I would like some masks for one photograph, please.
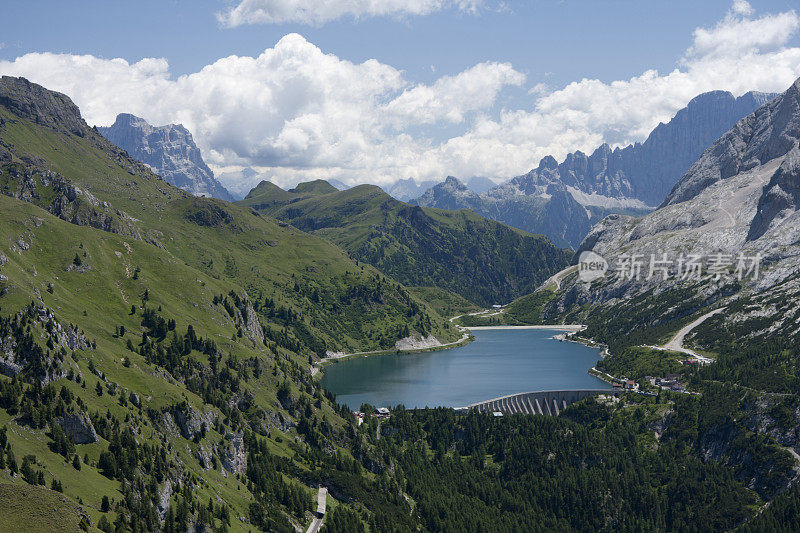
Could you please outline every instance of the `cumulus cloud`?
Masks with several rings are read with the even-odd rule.
[[[403,122],[422,124],[431,124],[443,121],[454,123],[462,122],[469,111],[491,107],[499,91],[509,85],[521,85],[525,80],[525,75],[515,70],[510,63],[481,63],[454,76],[445,76],[438,79],[432,86],[416,85],[406,90],[385,107],[390,114],[401,118]]]
[[[491,107],[505,86],[522,84],[526,78],[506,63],[481,63],[455,76],[444,76],[431,85],[410,84],[399,70],[372,59],[356,65],[324,52],[298,34],[289,34],[257,57],[230,56],[218,60],[195,73],[172,79],[165,59],[145,59],[131,64],[124,60],[62,54],[32,53],[0,64],[0,73],[25,76],[49,88],[66,93],[74,99],[90,124],[109,125],[120,111],[136,114],[155,124],[181,123],[191,130],[209,163],[218,166],[245,165],[273,168],[280,182],[309,174],[363,178],[377,168],[376,181],[394,174],[397,159],[410,166],[426,142],[409,136],[404,130],[419,124],[465,123],[469,115]]]
[[[464,12],[475,13],[483,5],[483,0],[349,0],[345,2],[336,0],[240,0],[237,4],[217,14],[217,18],[223,26],[231,28],[251,24],[267,24],[296,23],[317,25],[347,16],[358,18],[385,16],[426,15],[448,8],[453,8]]]
[[[439,179],[447,175],[505,178],[527,172],[546,154],[561,158],[572,150],[591,151],[604,141],[616,146],[643,140],[659,122],[668,120],[693,97],[705,91],[723,89],[738,95],[751,90],[776,92],[785,90],[800,74],[800,48],[788,45],[800,26],[800,18],[794,11],[757,17],[746,2],[737,1],[717,25],[695,30],[692,42],[673,70],[663,74],[653,70],[610,83],[586,78],[557,89],[540,83],[526,88],[526,76],[507,63],[483,62],[454,75],[442,76],[428,84],[412,83],[404,72],[375,60],[353,63],[324,52],[298,34],[289,34],[257,57],[233,56],[222,58],[192,74],[172,77],[166,59],[149,58],[136,62],[66,54],[30,53],[0,64],[0,73],[25,77],[73,97],[90,124],[109,125],[119,112],[132,112],[155,124],[182,123],[192,131],[206,159],[216,170],[250,167],[284,185],[315,178],[337,178],[349,184],[368,182],[382,184],[404,178]],[[500,95],[511,86],[528,95],[529,105],[516,109],[499,108]],[[446,139],[430,134],[430,129],[450,135]]]
[[[768,15],[755,19],[750,18],[753,10],[749,3],[743,0],[736,0],[725,18],[712,28],[697,28],[694,33],[694,42],[688,52],[688,58],[701,57],[705,59],[717,57],[732,57],[738,54],[766,53],[774,51],[785,45],[789,37],[796,32],[800,23],[800,19],[793,10],[775,15]]]

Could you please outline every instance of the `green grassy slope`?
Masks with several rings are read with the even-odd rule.
[[[480,305],[504,303],[532,291],[544,280],[567,264],[568,252],[558,249],[541,236],[535,236],[484,218],[468,210],[449,211],[416,207],[397,201],[375,186],[362,185],[343,191],[322,192],[317,188],[297,186],[302,192],[283,191],[269,183],[261,183],[241,204],[255,208],[290,223],[297,228],[323,236],[346,250],[355,258],[370,264],[406,285],[438,287],[460,295]]]
[[[49,209],[58,192],[41,180],[44,172],[55,171],[76,186],[91,193],[92,197],[79,196],[69,205],[68,220],[102,227],[146,241],[171,253],[176,260],[192,266],[214,278],[230,280],[245,289],[257,308],[268,299],[274,308],[290,309],[303,317],[306,329],[319,340],[315,345],[344,350],[383,348],[394,343],[403,327],[451,340],[455,335],[442,319],[406,291],[371,268],[355,264],[340,250],[324,240],[283,225],[248,208],[236,206],[214,199],[196,198],[164,182],[90,129],[81,137],[41,127],[0,107],[0,117],[6,121],[0,132],[0,138],[16,155],[16,162],[3,166],[0,183],[7,193],[20,195],[20,174],[32,173],[34,202]],[[19,162],[19,158],[46,160],[45,165],[32,165]],[[305,331],[289,331],[297,338],[307,336]],[[92,205],[92,199],[109,204]]]
[[[37,531],[45,533],[66,532],[76,532],[80,531],[81,514],[80,507],[77,503],[53,491],[23,484],[0,483],[0,501],[3,507],[0,516],[0,531]]]
[[[312,378],[308,363],[326,349],[359,350],[391,347],[402,335],[432,333],[445,342],[459,336],[445,319],[406,288],[367,265],[357,264],[333,244],[240,206],[192,196],[171,186],[86,127],[69,103],[33,86],[9,97],[4,77],[0,88],[0,138],[0,334],[0,480],[43,489],[31,495],[31,505],[45,505],[56,489],[80,504],[93,526],[125,531],[206,525],[221,531],[294,530],[310,523],[314,484],[322,482],[320,467],[336,474],[364,496],[361,511],[366,521],[380,508],[402,513],[402,507],[381,495],[371,474],[350,470],[346,452],[337,453],[353,438],[354,419],[339,409]],[[96,442],[74,445],[60,431],[62,416],[88,417],[99,435]],[[240,466],[223,466],[232,453]]]
[[[481,308],[461,296],[445,290],[434,287],[409,287],[409,290],[416,295],[419,299],[424,301],[438,312],[442,316],[449,317],[453,317],[461,314],[479,311]]]
[[[197,496],[205,501],[213,494],[227,492],[225,499],[238,516],[247,516],[247,496],[241,492],[242,484],[224,477],[220,469],[208,470],[199,465],[194,457],[201,445],[186,441],[179,435],[161,433],[147,411],[161,412],[185,401],[199,413],[208,408],[201,393],[188,391],[180,368],[171,374],[125,346],[131,339],[136,350],[145,328],[141,325],[144,306],[159,310],[160,315],[176,319],[176,332],[185,332],[190,323],[199,335],[213,340],[229,360],[250,361],[253,357],[264,370],[256,380],[252,376],[238,385],[239,395],[217,391],[225,397],[236,398],[243,394],[252,398],[253,408],[242,413],[252,424],[269,424],[273,416],[291,417],[277,400],[276,391],[284,377],[303,366],[305,358],[279,347],[269,348],[237,335],[238,325],[222,306],[213,304],[213,296],[240,289],[226,280],[217,280],[174,259],[168,252],[147,244],[90,228],[75,226],[54,218],[35,206],[0,195],[0,242],[25,242],[29,249],[5,254],[9,261],[0,270],[9,280],[0,283],[2,315],[17,312],[32,300],[54,311],[60,322],[77,324],[96,345],[96,349],[80,350],[66,360],[85,381],[85,388],[69,380],[60,380],[57,386],[66,386],[85,403],[87,412],[101,412],[129,421],[143,435],[157,435],[171,444],[176,462],[213,485],[197,487]],[[101,516],[98,509],[103,494],[120,500],[119,484],[101,475],[96,468],[86,464],[77,472],[70,463],[49,450],[45,431],[26,428],[24,423],[0,411],[0,425],[10,423],[9,440],[18,458],[31,454],[36,455],[54,479],[62,481],[66,495],[82,499],[95,525]],[[95,394],[97,382],[141,397],[142,409],[131,411],[131,405],[121,405],[119,395]],[[76,446],[79,457],[87,454],[94,466],[108,443],[104,438],[99,443]],[[188,368],[207,364],[209,357],[195,351],[182,362]],[[239,365],[231,374],[244,380],[245,365]],[[210,429],[208,441],[220,441],[224,435]],[[76,253],[81,259],[82,271],[71,268]],[[114,335],[118,325],[126,328],[125,336]],[[91,369],[100,371],[104,379],[98,379]],[[142,301],[143,292],[148,291],[148,301]],[[277,368],[275,375],[265,369]],[[211,408],[222,416],[225,412]]]

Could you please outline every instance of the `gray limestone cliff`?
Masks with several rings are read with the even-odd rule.
[[[168,182],[197,196],[208,196],[230,201],[234,200],[230,193],[216,180],[213,173],[203,160],[200,150],[196,145],[190,132],[181,125],[172,124],[161,126],[152,126],[143,119],[127,113],[118,114],[114,125],[107,127],[97,127],[98,131],[110,141],[128,152],[130,156],[144,163]]]
[[[714,91],[696,96],[666,124],[659,124],[644,142],[613,149],[605,143],[589,154],[578,151],[568,154],[560,164],[551,156],[547,156],[531,171],[492,188],[480,195],[473,193],[463,184],[451,177],[430,189],[415,201],[420,206],[450,209],[469,208],[483,215],[533,233],[543,233],[555,243],[563,246],[576,247],[594,224],[609,214],[643,215],[661,203],[680,178],[711,144],[739,121],[773,98],[774,94],[750,92],[736,98],[730,92]]]

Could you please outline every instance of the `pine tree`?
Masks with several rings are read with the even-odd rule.
[[[14,455],[9,445],[6,452],[7,458],[8,467],[12,475],[16,475],[18,471],[18,467]]]

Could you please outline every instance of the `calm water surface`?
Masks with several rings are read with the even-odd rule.
[[[321,385],[337,394],[337,401],[357,410],[363,402],[378,406],[394,406],[400,404],[410,407],[441,406],[458,407],[504,395],[539,390],[591,389],[610,388],[608,384],[586,373],[599,360],[599,350],[571,342],[560,342],[551,338],[560,331],[527,329],[494,329],[474,331],[475,341],[462,347],[436,352],[401,355],[386,355],[352,359],[326,366]]]

